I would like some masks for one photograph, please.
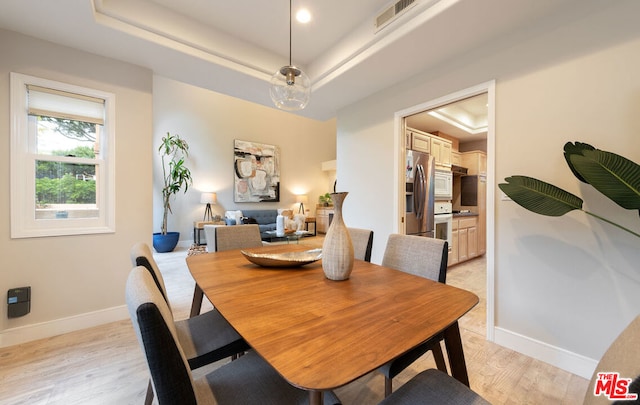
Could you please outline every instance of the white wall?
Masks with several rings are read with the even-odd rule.
[[[497,204],[497,325],[507,331],[520,334],[593,358],[599,358],[617,332],[640,311],[640,239],[579,212],[573,212],[560,219],[536,216],[508,201]],[[497,88],[498,177],[501,181],[507,175],[525,173],[552,183],[585,199],[585,209],[640,231],[638,212],[624,210],[601,195],[590,186],[582,184],[572,175],[563,157],[562,148],[566,141],[580,141],[624,156],[640,163],[640,115],[636,112],[640,99],[640,78],[634,73],[640,61],[640,39],[501,81]]]
[[[193,220],[202,220],[205,207],[199,203],[201,191],[216,191],[219,204],[212,206],[213,213],[223,215],[225,210],[293,208],[298,209],[294,194],[307,194],[309,202],[305,206],[313,215],[318,196],[332,190],[327,189],[327,175],[321,168],[321,162],[335,159],[336,132],[335,119],[321,122],[263,106],[158,76],[154,76],[153,92],[154,108],[154,233],[159,231],[162,215],[161,191],[162,186],[161,165],[157,150],[161,138],[167,131],[179,134],[187,140],[190,146],[190,154],[186,164],[192,170],[193,186],[186,194],[180,193],[174,200],[168,224],[169,231],[180,231],[181,245],[192,243]],[[281,154],[281,171],[280,202],[246,203],[234,203],[233,198],[233,187],[234,139],[270,144],[279,146]]]
[[[640,162],[639,131],[640,76],[636,73],[640,62],[640,29],[635,18],[640,12],[640,2],[624,1],[599,5],[602,9],[578,9],[573,24],[558,25],[552,20],[547,21],[543,30],[535,32],[528,28],[459,57],[339,111],[337,150],[339,189],[349,191],[344,208],[344,219],[349,225],[374,228],[373,262],[381,260],[388,235],[398,229],[393,220],[397,198],[394,181],[400,167],[397,160],[400,143],[394,118],[396,112],[490,80],[496,79],[496,111],[495,138],[496,184],[511,174],[528,174],[554,183],[584,197],[587,207],[640,230],[638,212],[626,212],[606,200],[588,186],[579,185],[564,163],[561,149],[566,141],[582,141]],[[547,218],[530,213],[510,202],[496,200],[495,222],[495,254],[495,300],[496,341],[584,376],[590,376],[594,363],[613,339],[640,310],[640,240],[578,212],[559,218]]]
[[[124,303],[124,285],[130,266],[128,252],[133,243],[141,240],[151,244],[151,233],[159,230],[161,217],[159,162],[157,151],[160,137],[168,131],[179,133],[189,141],[191,148],[189,164],[194,178],[193,188],[173,202],[174,215],[170,217],[169,226],[181,232],[184,245],[191,243],[193,220],[201,219],[205,207],[199,203],[200,191],[217,191],[219,204],[212,208],[221,215],[226,209],[247,208],[273,208],[294,206],[294,193],[308,193],[312,213],[318,196],[327,191],[327,174],[321,171],[321,162],[335,159],[335,120],[320,122],[278,111],[152,75],[149,70],[6,31],[0,31],[0,95],[0,163],[0,190],[5,190],[0,199],[0,227],[4,236],[0,238],[1,265],[0,290],[30,285],[32,289],[32,307],[30,315],[8,320],[6,305],[0,310],[0,348],[128,317]],[[103,90],[116,94],[116,233],[108,234],[20,239],[10,239],[9,168],[9,75],[11,71]],[[280,145],[282,154],[281,203],[234,204],[231,190],[233,179],[233,139],[240,139]]]
[[[32,286],[31,314],[18,318],[8,319],[6,302],[0,305],[0,347],[127,317],[124,301],[124,287],[130,264],[128,253],[130,246],[137,241],[151,241],[151,183],[151,115],[152,101],[151,96],[152,76],[149,70],[60,46],[0,29],[0,146],[0,292],[15,287]],[[97,89],[116,94],[116,232],[111,234],[10,239],[9,156],[10,143],[9,112],[9,72],[16,72]]]

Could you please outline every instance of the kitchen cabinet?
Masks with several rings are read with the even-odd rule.
[[[416,130],[407,130],[408,135],[407,139],[410,139],[410,145],[407,145],[408,149],[426,153],[431,153],[431,137],[426,133],[421,132]]]
[[[471,227],[467,228],[467,248],[468,258],[470,259],[478,256],[478,241],[477,234],[478,234],[476,225]]]
[[[431,137],[431,152],[434,157],[435,162],[436,166],[439,166],[447,168],[451,168],[451,163],[452,145],[451,141],[441,138]]]
[[[436,166],[448,169],[451,167],[452,151],[453,149],[451,140],[443,138],[424,132],[416,130],[411,128],[407,128],[405,136],[406,138],[407,149],[413,150],[426,153],[433,155]]]
[[[468,260],[468,229],[458,229],[458,239],[459,243],[458,250],[458,258],[457,262],[463,262]]]
[[[451,164],[454,165],[458,166],[462,166],[462,160],[461,155],[460,153],[456,151],[452,151],[451,154]]]
[[[448,255],[448,266],[454,265],[454,264],[458,263],[459,254],[458,250],[459,242],[459,236],[457,227],[459,222],[455,219],[452,224],[452,236],[451,241],[452,241]]]
[[[316,232],[326,234],[328,230],[330,223],[330,219],[334,213],[334,207],[332,206],[324,207],[326,206],[316,206]]]
[[[477,237],[477,255],[481,255],[486,253],[486,193],[487,171],[487,157],[485,152],[479,151],[465,152],[461,154],[462,162],[462,166],[468,168],[468,175],[472,175],[476,176],[477,188],[476,205],[472,206],[464,206],[460,204],[460,200],[454,202],[454,209],[467,209],[478,214]]]
[[[477,227],[478,223],[478,216],[468,216],[466,217],[454,217],[452,221],[452,244],[448,259],[448,265],[452,265],[469,260],[478,256],[478,231]]]

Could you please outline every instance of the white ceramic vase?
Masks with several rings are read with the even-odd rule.
[[[284,236],[285,232],[284,220],[284,216],[280,215],[277,215],[276,220],[276,236],[280,237]]]
[[[331,280],[339,281],[348,279],[352,271],[354,262],[354,251],[352,241],[348,230],[344,222],[342,214],[342,208],[343,202],[348,193],[346,192],[332,193],[331,197],[334,204],[334,214],[333,219],[326,234],[323,244],[322,257],[322,265],[325,276]]]

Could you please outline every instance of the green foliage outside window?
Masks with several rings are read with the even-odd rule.
[[[54,123],[54,130],[65,137],[72,139],[76,139],[84,141],[96,141],[95,130],[96,124],[80,121],[44,116],[39,116],[39,120]]]
[[[96,204],[96,164],[83,164],[44,160],[36,160],[36,177],[35,181],[36,193],[36,204],[42,208],[48,204]],[[68,138],[83,141],[95,142],[96,124],[84,122],[40,116],[39,120],[56,124],[51,129]],[[51,152],[51,156],[60,156],[93,159],[97,156],[92,146],[78,146],[69,150],[55,150]]]
[[[85,181],[76,179],[72,174],[66,173],[60,178],[42,178],[36,180],[36,196],[38,205],[55,204],[94,204],[96,201],[95,181]]]

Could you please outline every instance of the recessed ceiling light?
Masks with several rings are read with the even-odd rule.
[[[296,14],[296,20],[301,23],[307,23],[311,20],[311,16],[310,12],[306,9],[300,9]]]

